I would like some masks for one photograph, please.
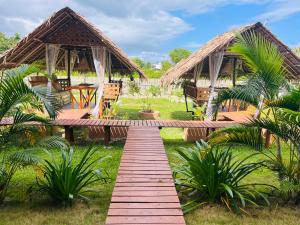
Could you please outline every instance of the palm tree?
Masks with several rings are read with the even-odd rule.
[[[61,107],[54,95],[45,88],[38,87],[32,88],[29,87],[24,80],[27,75],[40,71],[37,67],[25,65],[18,68],[6,71],[5,72],[1,79],[0,88],[0,121],[6,117],[13,117],[13,125],[8,128],[2,128],[0,135],[2,143],[2,147],[7,145],[8,139],[13,141],[16,135],[34,131],[34,127],[26,126],[26,122],[38,122],[45,125],[49,124],[49,119],[55,118]],[[36,143],[34,148],[25,150],[20,150],[12,152],[8,151],[3,152],[0,157],[0,204],[2,203],[5,197],[11,180],[16,171],[26,166],[35,164],[39,161],[38,157],[34,154],[36,148],[43,148],[47,149],[56,148],[64,148],[68,145],[59,137],[52,136],[42,139]],[[36,113],[28,113],[28,108],[36,112],[42,112],[47,111],[49,118],[37,115]]]
[[[240,100],[254,106],[258,109],[255,114],[255,118],[258,118],[262,116],[274,119],[276,123],[278,119],[274,107],[270,107],[265,103],[274,101],[278,98],[280,89],[288,89],[289,87],[285,77],[286,72],[282,62],[284,62],[281,54],[275,45],[260,35],[255,33],[250,32],[246,34],[238,36],[236,41],[229,50],[230,51],[239,54],[245,63],[249,71],[246,75],[249,77],[244,86],[237,86],[227,90],[221,91],[215,101],[217,108],[225,101],[232,99]],[[276,140],[277,144],[277,156],[279,160],[282,158],[280,139],[279,136]],[[217,116],[217,111],[215,117]]]
[[[249,78],[246,85],[221,92],[216,100],[216,104],[219,105],[225,100],[230,99],[238,99],[258,107],[258,114],[251,121],[244,124],[219,130],[211,135],[210,143],[213,145],[226,145],[239,144],[251,146],[255,149],[260,151],[269,159],[264,162],[266,166],[278,173],[282,187],[288,194],[295,193],[296,198],[296,202],[300,202],[300,87],[290,90],[284,77],[285,73],[282,57],[274,45],[266,41],[265,39],[254,34],[250,34],[239,38],[237,42],[230,50],[239,53],[246,63],[250,71]],[[266,130],[275,136],[277,147],[277,154],[262,151],[264,144],[262,130]],[[282,139],[289,147],[289,159],[283,159],[282,155],[280,142]],[[290,91],[283,96],[279,96],[279,91],[282,87]],[[285,181],[289,185],[283,185]]]
[[[33,66],[24,65],[18,68],[10,70],[5,71],[0,84],[0,121],[5,117],[13,117],[13,124],[8,130],[4,131],[2,129],[2,139],[9,137],[17,133],[24,133],[24,131],[32,131],[33,128],[28,126],[24,126],[26,122],[33,122],[31,121],[39,122],[43,124],[48,124],[49,120],[55,118],[61,107],[60,103],[50,91],[45,87],[36,87],[30,88],[24,80],[26,76],[35,72],[38,72],[39,69]],[[29,108],[36,112],[42,112],[42,113],[46,110],[49,116],[49,118],[37,115],[36,113],[31,113],[27,112],[28,107]]]

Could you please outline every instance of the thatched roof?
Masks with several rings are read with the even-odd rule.
[[[243,27],[239,29],[227,32],[221,35],[216,37],[203,46],[198,50],[191,55],[186,59],[182,60],[167,71],[161,79],[162,84],[167,85],[171,84],[183,78],[190,78],[193,71],[196,65],[202,61],[206,62],[208,65],[208,56],[213,53],[225,49],[233,43],[238,33],[242,34],[246,32],[257,32],[261,34],[266,38],[278,46],[279,51],[281,52],[284,58],[284,64],[289,74],[289,78],[294,79],[300,79],[300,59],[285,45],[279,40],[266,28],[259,22],[254,24]]]
[[[125,53],[111,40],[98,29],[77,13],[67,7],[66,7],[53,14],[50,18],[45,21],[32,32],[25,37],[13,48],[5,52],[0,58],[0,69],[16,67],[22,64],[29,64],[37,60],[44,60],[45,56],[45,43],[61,44],[62,48],[74,48],[84,52],[84,54],[90,55],[91,53],[90,46],[100,45],[105,46],[110,51],[112,59],[112,71],[124,74],[135,72],[137,72],[141,77],[146,78],[146,77],[137,65],[129,59]]]

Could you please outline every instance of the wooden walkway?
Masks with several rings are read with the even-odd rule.
[[[114,189],[111,202],[106,221],[106,225],[123,225],[127,224],[134,225],[150,224],[155,225],[169,225],[174,224],[181,225],[185,225],[184,219],[177,194],[174,184],[171,171],[168,164],[168,160],[165,152],[163,142],[160,136],[158,127],[129,127],[128,136],[124,148],[124,152],[122,157],[118,175]]]

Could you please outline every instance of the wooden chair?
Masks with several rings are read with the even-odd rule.
[[[121,90],[121,86],[120,83],[108,83],[104,85],[104,94],[102,98],[102,100],[100,104],[100,108],[99,117],[101,118],[106,110],[109,110],[107,111],[111,112],[111,102],[116,102],[118,99],[120,95]],[[110,115],[106,115],[106,117],[110,117]],[[109,112],[108,114],[110,114]]]

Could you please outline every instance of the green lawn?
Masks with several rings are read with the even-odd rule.
[[[101,142],[94,144],[99,150],[98,154],[112,156],[109,160],[103,163],[104,168],[109,172],[112,181],[106,184],[100,184],[90,187],[97,192],[87,194],[90,199],[88,204],[81,202],[76,203],[73,208],[67,208],[59,207],[50,203],[49,199],[35,190],[29,195],[27,192],[31,187],[36,190],[35,179],[36,174],[33,168],[29,168],[19,171],[13,179],[5,204],[0,209],[0,225],[20,225],[59,224],[63,225],[84,224],[104,224],[106,214],[108,209],[113,188],[124,143],[116,143],[112,144],[108,147],[104,147]],[[300,224],[299,220],[300,218],[299,208],[290,206],[285,207],[275,204],[270,208],[247,208],[249,214],[242,217],[233,214],[223,207],[215,205],[207,205],[192,212],[185,216],[188,225],[192,225],[205,224],[209,225],[218,224],[266,224]],[[161,119],[191,119],[191,114],[185,112],[185,107],[184,103],[177,103],[171,102],[167,99],[154,98],[150,100],[154,109],[160,111],[161,115]],[[171,166],[178,162],[174,153],[181,147],[187,147],[193,145],[192,143],[183,143],[182,138],[183,133],[182,129],[170,128],[160,130],[163,138]],[[137,119],[138,112],[141,108],[141,103],[140,99],[127,99],[123,98],[122,101],[120,114],[128,114],[130,119]],[[276,176],[270,172],[265,170],[261,170],[249,177],[247,181],[252,182],[262,182],[270,184],[277,185]],[[236,157],[241,158],[254,152],[246,148],[236,148]],[[84,145],[74,145],[76,157],[79,157],[88,146],[86,142]],[[43,158],[48,157],[45,153],[37,150],[36,154]],[[259,159],[263,156],[256,156]]]

